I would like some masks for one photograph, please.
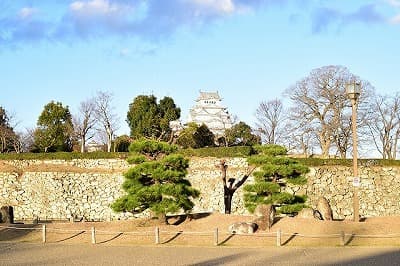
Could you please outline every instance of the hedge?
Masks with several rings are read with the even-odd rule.
[[[255,153],[252,147],[248,146],[235,146],[233,147],[211,147],[207,148],[191,149],[182,149],[177,152],[188,157],[215,157],[219,158],[226,157],[247,157]]]
[[[0,154],[0,160],[62,160],[85,159],[126,159],[129,154],[120,152],[120,153],[96,152],[87,153],[73,152],[55,152],[53,153],[8,153]]]
[[[130,153],[120,152],[113,153],[103,152],[82,153],[78,152],[58,152],[56,153],[6,153],[0,154],[0,160],[61,160],[84,159],[127,159]],[[237,146],[233,147],[218,147],[194,149],[182,149],[177,152],[188,157],[215,157],[219,158],[226,157],[248,157],[254,154],[255,152],[253,148],[248,146]],[[352,159],[331,159],[309,158],[294,158],[307,166],[338,166],[336,165],[351,167],[353,164]],[[358,159],[358,166],[400,166],[400,160],[367,159]]]

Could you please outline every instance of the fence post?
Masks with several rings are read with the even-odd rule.
[[[160,232],[159,227],[156,227],[155,230],[155,242],[156,244],[160,244]]]
[[[281,241],[282,233],[281,229],[278,229],[277,232],[277,236],[276,243],[277,247],[281,247]]]
[[[217,246],[218,246],[219,242],[218,237],[218,228],[215,228],[214,235],[214,245]]]
[[[340,242],[341,246],[345,246],[345,232],[343,231],[341,231],[340,238]]]
[[[45,243],[46,243],[46,226],[44,223],[42,226],[42,242]]]
[[[96,236],[95,227],[91,227],[91,236],[92,244],[96,244]]]

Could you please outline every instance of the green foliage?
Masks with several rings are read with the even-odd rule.
[[[308,206],[303,203],[296,203],[294,204],[290,204],[284,205],[279,208],[278,208],[277,212],[279,213],[286,214],[292,214],[300,212],[302,209],[307,207]]]
[[[248,157],[249,164],[259,166],[259,170],[254,173],[255,182],[244,187],[245,193],[244,198],[246,208],[252,213],[258,204],[273,204],[279,207],[286,213],[291,210],[296,210],[302,206],[297,204],[304,203],[304,197],[300,197],[296,195],[281,191],[288,183],[296,185],[306,184],[305,174],[309,172],[308,167],[304,166],[294,159],[286,157],[286,148],[276,145],[265,145],[263,146],[257,146],[256,149],[260,154]]]
[[[205,157],[215,157],[219,158],[234,157],[247,157],[254,153],[252,147],[248,146],[235,146],[233,147],[211,147],[194,149],[190,148],[186,149],[181,149],[177,152],[186,156]]]
[[[157,156],[161,154],[167,155],[177,151],[178,148],[174,145],[171,145],[165,142],[161,142],[150,139],[145,139],[143,138],[138,140],[131,143],[129,147],[129,151],[132,153],[138,153],[148,157],[152,159],[156,159]]]
[[[135,98],[129,106],[129,110],[127,114],[127,122],[131,130],[131,137],[136,139],[144,137],[166,140],[171,132],[169,125],[170,121],[179,120],[181,111],[175,104],[172,98],[168,97],[164,97],[158,105],[157,98],[153,95],[148,96],[146,95],[140,95]]]
[[[239,123],[233,126],[232,128],[225,130],[225,135],[228,146],[253,146],[261,143],[260,137],[252,133],[252,130],[250,126],[243,122],[239,122]]]
[[[287,154],[287,150],[285,147],[278,145],[274,144],[271,144],[267,145],[258,145],[254,146],[254,148],[258,154],[259,153],[262,154],[266,156],[283,156]]]
[[[209,130],[207,126],[203,124],[203,125],[199,126],[195,123],[189,123],[185,129],[181,131],[181,132],[177,140],[177,145],[178,145],[183,148],[200,148],[210,146],[214,146],[214,134]]]
[[[10,118],[7,113],[5,109],[0,106],[0,153],[11,152],[15,152],[16,150],[16,144],[17,146],[20,140],[19,137],[11,126],[10,123]]]
[[[76,152],[55,152],[53,153],[20,153],[0,154],[0,160],[62,160],[85,159],[126,159],[129,155],[126,153],[119,153],[97,152],[84,153]]]
[[[166,143],[142,139],[131,144],[130,151],[136,153],[129,158],[129,162],[139,163],[130,169],[125,174],[125,180],[123,187],[127,194],[116,201],[112,205],[113,210],[118,211],[141,212],[147,209],[151,210],[157,214],[165,214],[170,212],[189,211],[193,208],[194,204],[191,199],[198,197],[200,192],[192,187],[189,181],[185,179],[189,165],[189,161],[180,154],[172,154],[177,148]]]
[[[72,117],[68,108],[63,106],[60,102],[55,103],[53,101],[45,105],[44,109],[38,119],[37,126],[38,126],[34,133],[34,145],[38,151],[44,152],[67,151],[72,151],[72,138],[73,130]]]
[[[127,158],[127,162],[130,164],[138,164],[142,163],[146,161],[146,156],[145,156],[141,154],[133,154],[131,155]]]
[[[126,135],[122,135],[122,136],[117,137],[114,142],[115,150],[117,152],[128,152],[130,144],[132,141],[130,137]]]

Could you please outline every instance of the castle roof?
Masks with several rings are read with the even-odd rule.
[[[204,92],[200,91],[200,95],[197,100],[197,101],[208,100],[221,100],[221,99],[218,92]]]

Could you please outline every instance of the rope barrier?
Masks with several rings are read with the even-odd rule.
[[[154,231],[129,231],[125,232],[119,231],[113,231],[99,230],[95,229],[97,234],[108,235],[118,235],[116,234],[149,236],[154,235]],[[190,235],[207,236],[215,234],[213,231],[161,231],[159,232],[165,235]],[[282,236],[294,236],[308,238],[337,238],[342,236],[342,234],[321,234],[311,235],[296,233],[285,233],[281,232]],[[372,235],[350,234],[345,234],[346,237],[363,238],[400,238],[400,233],[394,233],[392,234],[380,234]],[[52,228],[46,227],[47,232],[62,233],[83,233],[81,232],[89,233],[91,228],[81,229],[68,229]],[[228,232],[224,234],[227,235],[247,236],[256,237],[276,237],[277,232],[266,233],[244,234],[233,234]],[[19,230],[34,230],[41,231],[42,228],[35,227],[23,228],[25,227],[0,226],[0,229]]]

